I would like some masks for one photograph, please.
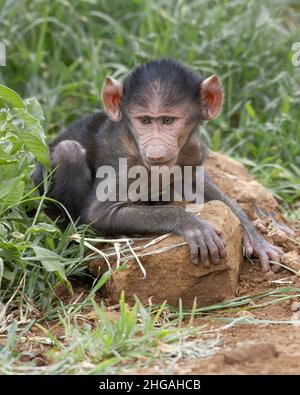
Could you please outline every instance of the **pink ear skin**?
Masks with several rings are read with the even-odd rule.
[[[212,76],[204,80],[201,85],[201,115],[203,120],[211,120],[217,117],[221,110],[223,102],[223,92],[217,75],[212,75]]]
[[[108,115],[113,121],[117,122],[121,120],[120,103],[123,91],[123,85],[118,81],[111,77],[106,77],[104,86],[102,94],[103,101],[106,111]]]

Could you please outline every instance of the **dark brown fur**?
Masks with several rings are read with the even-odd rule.
[[[135,165],[144,166],[149,173],[152,164],[160,165],[197,166],[202,164],[205,157],[205,147],[200,141],[197,127],[204,120],[208,120],[217,116],[221,108],[223,93],[216,75],[204,80],[176,62],[165,60],[151,62],[138,68],[121,83],[108,77],[102,94],[107,114],[95,113],[72,124],[50,144],[51,155],[53,166],[57,166],[49,196],[63,203],[74,219],[79,217],[81,222],[91,224],[102,235],[169,233],[183,235],[190,246],[192,263],[197,264],[199,257],[205,266],[209,266],[209,260],[216,264],[227,254],[221,237],[211,226],[183,208],[173,203],[172,198],[168,202],[140,201],[120,201],[117,188],[117,201],[97,201],[96,192],[100,180],[96,178],[97,169],[101,166],[113,166],[117,171],[119,158],[127,158],[129,167]],[[237,203],[229,199],[206,175],[205,180],[205,200],[217,199],[226,203],[239,218],[245,231],[244,244],[247,253],[260,257],[264,271],[269,269],[269,259],[279,260],[279,251],[260,236]],[[42,168],[38,166],[35,176],[35,182],[39,184],[42,180]]]

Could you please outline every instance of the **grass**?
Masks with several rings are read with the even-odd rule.
[[[285,287],[274,290],[245,296],[203,308],[186,311],[179,308],[175,310],[165,305],[145,307],[137,300],[131,309],[126,304],[122,294],[118,310],[96,303],[91,294],[83,303],[60,306],[56,313],[57,319],[50,329],[44,325],[48,322],[41,317],[42,324],[35,324],[35,328],[39,330],[38,334],[32,331],[34,321],[13,321],[8,325],[7,334],[0,337],[0,346],[5,338],[5,345],[1,348],[0,374],[105,374],[132,373],[139,369],[150,367],[159,362],[161,372],[168,374],[178,361],[210,357],[220,350],[220,342],[217,335],[236,325],[264,325],[268,324],[287,325],[300,324],[300,321],[290,320],[258,319],[251,316],[238,317],[233,315],[239,311],[260,308],[264,306],[288,301],[300,295],[300,288]],[[35,365],[35,349],[42,346],[47,363],[40,366]],[[217,328],[211,330],[206,323],[212,320],[221,322]],[[83,313],[89,304],[94,308],[87,313]],[[193,326],[195,316],[199,322]],[[24,363],[24,357],[30,360]]]
[[[75,118],[101,106],[100,97],[101,86],[105,75],[111,74],[118,79],[137,63],[161,56],[170,56],[188,64],[206,76],[215,71],[222,77],[226,98],[223,113],[217,121],[208,126],[206,136],[212,148],[224,151],[238,158],[243,158],[256,176],[276,194],[284,203],[291,204],[300,197],[299,174],[296,164],[300,159],[300,123],[298,113],[300,70],[292,65],[292,44],[299,39],[299,7],[295,1],[247,1],[243,0],[197,1],[159,1],[143,0],[127,1],[117,0],[111,5],[104,1],[73,2],[23,1],[19,5],[2,0],[0,19],[3,26],[0,33],[0,40],[7,44],[7,66],[0,69],[0,80],[18,92],[24,97],[36,96],[45,110],[47,135],[51,136]]]
[[[0,187],[0,282],[1,290],[0,321],[0,373],[28,372],[45,373],[96,373],[147,365],[158,358],[173,361],[185,354],[200,356],[214,351],[215,343],[201,341],[201,327],[195,339],[192,326],[193,316],[204,314],[203,310],[173,312],[167,307],[145,309],[139,302],[130,310],[122,300],[119,320],[112,324],[106,317],[107,307],[94,305],[93,298],[106,278],[93,281],[84,271],[89,257],[85,255],[87,245],[81,236],[94,237],[89,229],[79,228],[73,223],[63,232],[42,212],[43,200],[34,189],[30,177],[34,167],[34,156],[47,165],[48,159],[45,142],[77,117],[101,107],[100,95],[103,79],[108,74],[120,79],[136,64],[157,57],[171,57],[189,65],[205,76],[215,73],[221,76],[226,98],[222,115],[201,132],[212,149],[223,151],[243,162],[258,179],[272,191],[293,220],[299,219],[300,181],[300,122],[299,118],[300,68],[292,65],[292,44],[300,38],[299,3],[291,0],[258,1],[254,0],[183,0],[83,1],[24,0],[20,2],[0,0],[0,40],[7,48],[7,65],[0,68]],[[64,339],[57,338],[48,328],[43,337],[52,340],[51,366],[38,368],[33,362],[24,363],[23,339],[36,339],[31,330],[37,324],[44,328],[49,319],[64,328]],[[71,277],[85,277],[91,284],[91,294],[70,306],[55,296],[55,291],[62,281],[71,289]],[[207,312],[234,308],[241,309],[248,304],[248,299],[236,300],[232,306],[208,307]],[[101,327],[83,319],[84,312],[92,308]],[[282,297],[290,298],[294,290],[282,289]],[[69,237],[75,233],[79,235],[76,243]],[[191,325],[180,325],[191,318]],[[37,210],[36,215],[30,215],[31,209]],[[28,97],[37,99],[21,100]]]

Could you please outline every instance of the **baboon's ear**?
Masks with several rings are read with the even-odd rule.
[[[201,101],[201,118],[204,120],[210,120],[216,118],[219,114],[221,110],[223,102],[223,91],[218,78],[217,75],[213,75],[205,80],[201,83],[200,93]]]
[[[105,80],[105,84],[103,89],[102,96],[105,109],[108,115],[112,120],[117,122],[121,120],[120,102],[123,92],[123,86],[120,82],[113,78],[108,76]]]

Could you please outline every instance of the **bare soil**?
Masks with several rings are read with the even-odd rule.
[[[217,312],[212,316],[217,319],[208,321],[198,318],[194,321],[194,326],[202,327],[204,323],[208,324],[207,329],[220,329],[214,336],[218,338],[219,343],[214,356],[196,359],[183,358],[171,367],[160,361],[152,368],[125,371],[129,374],[186,374],[190,375],[225,374],[300,374],[300,326],[291,324],[280,323],[272,324],[258,324],[240,323],[224,329],[224,323],[220,323],[217,317],[249,317],[261,320],[300,320],[300,299],[296,297],[284,302],[257,308],[253,304],[248,305],[244,310],[233,313]],[[250,295],[284,286],[300,287],[300,278],[285,270],[277,274],[263,274],[258,265],[245,261],[241,273],[237,292],[238,296]],[[38,327],[32,327],[31,332],[31,340],[22,342],[21,349],[28,351],[28,357],[23,357],[24,363],[30,360],[37,366],[44,366],[50,363],[47,351],[53,346],[45,344],[42,340],[45,335]],[[67,342],[64,329],[58,322],[49,321],[42,324],[49,329],[61,342]],[[88,292],[88,287],[78,284],[75,288],[75,293],[72,297],[61,289],[60,297],[69,302]],[[85,320],[93,323],[93,312],[87,311],[82,317],[82,325]],[[115,319],[119,318],[116,310],[112,310],[110,314],[116,314]],[[283,284],[277,284],[272,281],[282,280]],[[207,339],[212,337],[208,334]]]
[[[300,326],[284,324],[238,324],[221,333],[221,350],[212,357],[208,359],[197,360],[186,364],[182,363],[175,369],[186,369],[185,374],[196,374],[300,374]],[[300,319],[299,311],[293,311],[297,302],[296,298],[286,302],[278,303],[260,308],[236,313],[237,318],[248,314],[252,317],[262,320],[283,320]],[[270,289],[275,289],[276,285],[267,280],[258,267],[246,262],[243,266],[239,286],[239,295],[252,294]],[[289,273],[285,271],[270,277],[272,281],[288,277]],[[287,285],[300,286],[299,276],[294,276],[287,279],[293,283]],[[218,326],[215,322],[212,326]]]
[[[238,308],[234,311],[226,312],[221,310],[209,315],[210,320],[205,320],[203,316],[195,319],[194,326],[199,326],[199,338],[205,341],[207,336],[201,333],[203,324],[207,324],[207,329],[215,330],[213,337],[218,340],[218,344],[213,355],[209,357],[194,359],[185,356],[172,365],[158,360],[155,366],[145,369],[131,370],[122,372],[129,374],[270,374],[300,374],[300,300],[297,296],[290,298],[291,292],[285,301],[259,307],[255,306],[262,301],[251,302],[243,309]],[[300,289],[300,277],[287,270],[282,270],[276,274],[270,272],[266,274],[262,273],[258,264],[245,259],[240,273],[238,286],[236,292],[237,296],[251,295],[284,287],[295,287]],[[30,331],[30,337],[22,342],[21,349],[28,352],[23,358],[24,362],[31,361],[37,366],[44,366],[52,363],[47,353],[54,345],[45,343],[46,334],[39,326],[34,326]],[[290,267],[298,272],[300,262],[299,258],[300,248],[300,228],[299,223],[294,225],[295,234],[291,237],[277,232],[270,234],[265,224],[262,232],[274,242],[282,247],[285,253],[294,252],[296,259],[296,263]],[[73,285],[74,289],[73,295],[63,286],[56,288],[56,295],[67,304],[82,300],[89,294],[89,284],[76,280]],[[47,329],[56,336],[58,340],[64,343],[68,342],[64,329],[61,324],[52,320],[41,323]],[[276,321],[276,323],[261,323],[241,322],[224,328],[225,323],[217,318],[248,318],[260,320]],[[79,325],[87,321],[95,325],[99,325],[94,312],[89,310],[80,314]],[[108,314],[112,320],[117,320],[119,315],[117,306],[109,306],[106,300]],[[100,302],[102,295],[97,295],[96,300]],[[212,339],[212,334],[208,334],[206,339]],[[288,323],[281,323],[277,321],[288,321]]]
[[[162,364],[150,369],[135,370],[133,374],[159,374],[163,373],[196,375],[217,374],[282,374],[286,375],[291,374],[296,375],[300,374],[300,326],[288,324],[244,324],[240,323],[221,331],[217,335],[219,339],[219,349],[212,357],[190,360],[186,359],[181,361],[170,369]],[[286,302],[278,303],[260,308],[247,310],[231,313],[229,317],[249,317],[261,320],[300,320],[300,311],[294,311],[298,306],[299,300],[295,298]],[[278,286],[273,283],[262,274],[258,266],[245,262],[240,276],[239,291],[240,296],[274,289]],[[300,287],[300,279],[296,276],[291,276],[286,270],[271,277],[272,281],[290,277],[285,281],[292,282],[285,286],[293,286]],[[217,321],[209,321],[209,329],[217,329],[224,325]],[[195,325],[203,326],[203,320],[197,319]],[[215,313],[215,317],[226,316],[225,312]]]

